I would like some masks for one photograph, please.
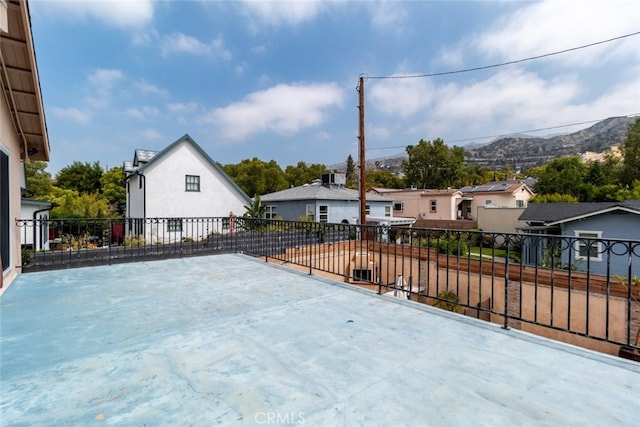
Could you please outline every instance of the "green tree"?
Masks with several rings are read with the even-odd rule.
[[[118,210],[122,205],[126,204],[126,189],[124,179],[123,167],[114,167],[104,173],[101,179],[101,191],[102,193],[114,210]]]
[[[460,179],[463,168],[465,153],[463,148],[455,146],[450,148],[446,146],[443,140],[439,138],[432,142],[430,141],[420,140],[418,145],[409,145],[406,149],[409,158],[403,162],[403,169],[405,176],[405,181],[407,185],[413,185],[419,188],[432,188],[439,189],[459,186]]]
[[[262,204],[260,196],[256,194],[252,201],[252,203],[244,206],[245,210],[244,217],[253,218],[262,218],[266,212],[267,206]]]
[[[288,185],[288,187],[294,187],[309,183],[316,179],[321,179],[322,175],[330,172],[324,164],[315,164],[307,165],[305,162],[299,161],[296,166],[287,166],[285,170],[285,174]]]
[[[350,153],[346,161],[346,186],[350,188],[358,188],[358,178],[354,161]]]
[[[587,166],[576,156],[558,158],[553,160],[543,167],[536,171],[538,180],[535,186],[535,191],[540,194],[566,194],[571,195],[580,199],[584,192],[583,186],[587,170]]]
[[[46,171],[47,163],[40,161],[33,161],[25,164],[26,190],[25,196],[31,198],[39,200],[48,200],[53,189],[52,178],[50,173]]]
[[[492,180],[493,172],[487,168],[480,165],[475,164],[469,165],[463,169],[459,178],[459,185],[462,186],[479,185],[488,182]]]
[[[628,187],[632,186],[634,181],[640,180],[640,116],[629,127],[625,141],[621,144],[620,149],[623,155],[623,164],[620,176],[620,182],[622,186]]]
[[[529,200],[529,203],[578,203],[579,199],[575,196],[566,194],[550,193],[552,194],[538,194]]]
[[[278,164],[273,160],[265,162],[255,157],[252,159],[246,159],[237,164],[230,164],[223,166],[223,170],[227,173],[246,194],[265,194],[286,189],[288,186],[284,173]]]
[[[51,211],[51,218],[104,218],[112,216],[110,208],[107,199],[97,192],[79,194],[76,190],[64,189],[54,187],[51,196],[50,201],[58,205]]]
[[[403,180],[392,173],[393,172],[382,170],[368,170],[366,173],[366,178],[367,186],[372,187],[394,188],[399,189],[403,188]]]
[[[59,171],[56,175],[56,186],[63,189],[75,190],[79,193],[86,193],[88,194],[101,191],[101,180],[103,172],[99,162],[89,163],[82,163],[78,161],[74,161],[71,165],[67,166]]]

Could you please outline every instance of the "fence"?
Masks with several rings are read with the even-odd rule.
[[[240,218],[162,218],[146,219],[128,218],[124,219],[75,219],[17,220],[23,240],[23,272],[218,253],[242,252],[314,274],[320,274],[394,296],[418,301],[492,322],[611,353],[626,352],[632,357],[639,355],[640,307],[640,241],[527,234],[490,233],[475,231],[316,223]],[[45,234],[47,238],[39,243],[36,238]]]

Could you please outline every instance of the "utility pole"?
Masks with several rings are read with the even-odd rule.
[[[359,93],[359,156],[359,187],[360,209],[361,240],[366,240],[366,175],[365,152],[365,133],[364,98],[364,77],[360,76],[357,90]]]

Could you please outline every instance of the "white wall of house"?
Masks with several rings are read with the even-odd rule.
[[[168,151],[155,155],[163,157],[156,158],[142,169],[140,174],[131,175],[128,179],[127,214],[128,218],[201,218],[228,217],[232,211],[237,217],[245,213],[245,206],[251,201],[193,145],[186,140],[172,146]],[[157,224],[143,221],[138,226],[134,220],[129,222],[126,230],[128,235],[145,235],[145,241],[151,243],[160,241],[171,242],[186,238],[200,239],[206,237],[206,231],[185,226],[179,231],[170,230],[167,225],[161,226]],[[199,191],[187,191],[186,176],[199,178]],[[227,229],[221,228],[207,231],[223,232]]]
[[[49,250],[48,222],[49,216],[49,211],[42,211],[42,209],[49,208],[51,205],[45,202],[40,202],[29,200],[23,200],[21,204],[21,213],[20,218],[25,222],[20,229],[20,241],[22,246],[28,247],[36,251]]]
[[[195,147],[187,143],[183,143],[175,146],[173,150],[144,170],[146,194],[146,217],[227,217],[232,210],[236,215],[245,213],[244,205],[249,202],[243,199],[230,182],[205,159],[200,154]],[[185,191],[185,179],[187,175],[200,176],[200,191]]]
[[[514,191],[490,192],[475,192],[467,194],[474,198],[471,202],[471,212],[476,215],[476,220],[478,213],[478,207],[499,207],[512,208],[521,207],[526,208],[529,200],[533,195],[523,186],[521,186]]]

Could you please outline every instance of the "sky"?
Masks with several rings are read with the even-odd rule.
[[[441,137],[449,146],[488,142],[497,136],[523,132],[536,136],[575,131],[609,117],[640,114],[640,33],[640,0],[468,1],[167,1],[133,0],[83,1],[29,0],[32,28],[51,151],[48,171],[54,174],[75,161],[97,163],[108,169],[133,159],[135,149],[161,150],[188,133],[212,159],[224,165],[248,159],[275,160],[283,169],[300,161],[330,165],[358,158],[359,79],[363,76],[366,160],[403,153],[407,145]]]

